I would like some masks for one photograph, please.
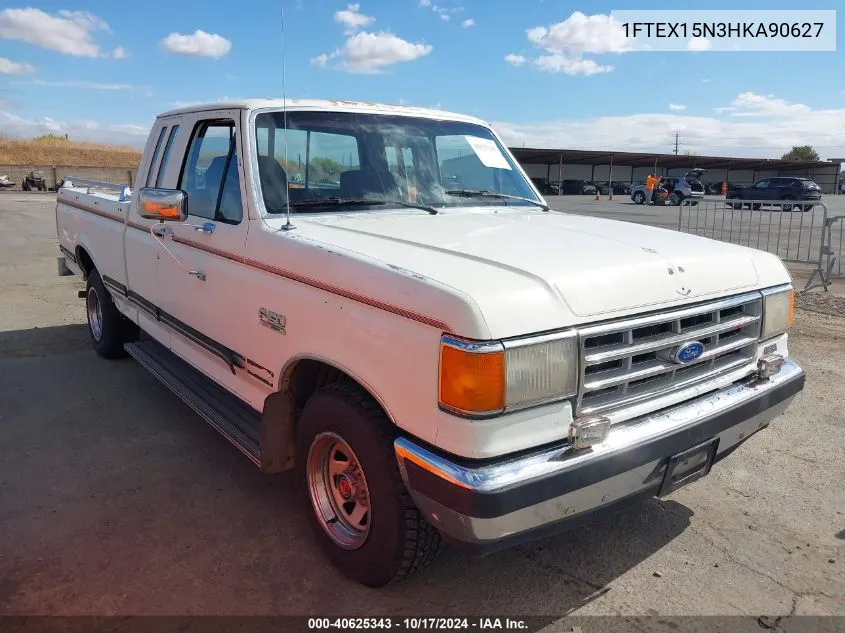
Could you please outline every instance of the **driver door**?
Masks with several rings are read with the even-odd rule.
[[[243,154],[238,124],[239,111],[222,111],[184,116],[183,125],[188,135],[184,163],[177,172],[169,174],[171,187],[184,190],[188,195],[188,217],[185,223],[171,223],[161,241],[168,252],[159,255],[159,282],[166,290],[160,306],[172,330],[171,347],[172,351],[229,390],[254,406],[256,397],[254,386],[243,369],[244,294],[249,283],[249,268],[243,265],[249,216],[243,203],[241,167]]]

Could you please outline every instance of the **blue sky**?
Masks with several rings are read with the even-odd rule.
[[[282,96],[280,6],[286,6],[287,89],[290,97],[338,98],[413,104],[469,113],[492,122],[509,143],[522,145],[670,151],[678,130],[682,150],[733,155],[780,155],[794,143],[813,142],[823,156],[845,156],[845,55],[841,52],[603,52],[601,20],[625,3],[520,0],[361,0],[356,4],[327,0],[252,1],[243,3],[151,0],[123,4],[102,0],[32,1],[0,9],[0,133],[28,136],[46,130],[64,131],[77,138],[139,144],[155,114],[183,103],[234,98]],[[777,1],[709,2],[708,9],[790,9],[797,5]],[[686,9],[689,2],[641,0],[640,9]],[[836,9],[839,1],[818,0],[813,9]]]

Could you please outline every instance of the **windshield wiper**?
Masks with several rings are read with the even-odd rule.
[[[413,208],[426,211],[432,215],[438,214],[438,211],[432,207],[425,205],[393,200],[345,198],[333,197],[329,198],[309,200],[293,202],[289,203],[291,208],[310,208],[324,206],[359,206],[382,205],[395,205],[407,208]]]
[[[459,190],[447,190],[445,193],[450,195],[466,197],[485,197],[501,199],[509,199],[525,201],[540,207],[545,211],[550,211],[550,207],[538,201],[529,198],[485,190],[471,189],[461,189]]]

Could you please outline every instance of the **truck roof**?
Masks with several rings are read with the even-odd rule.
[[[344,100],[292,99],[245,99],[232,101],[201,103],[193,104],[161,113],[157,118],[202,111],[229,109],[242,109],[251,110],[267,108],[280,108],[324,110],[330,111],[363,112],[375,114],[415,116],[428,118],[457,120],[488,125],[485,121],[471,116],[435,109],[411,106]]]

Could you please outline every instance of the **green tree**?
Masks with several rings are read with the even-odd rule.
[[[804,145],[800,146],[793,146],[791,150],[782,156],[782,160],[805,161],[816,161],[820,159],[819,155],[811,145]]]
[[[311,160],[309,168],[309,180],[316,183],[322,182],[323,183],[338,181],[340,178],[340,174],[344,169],[343,165],[327,157],[318,157]]]

